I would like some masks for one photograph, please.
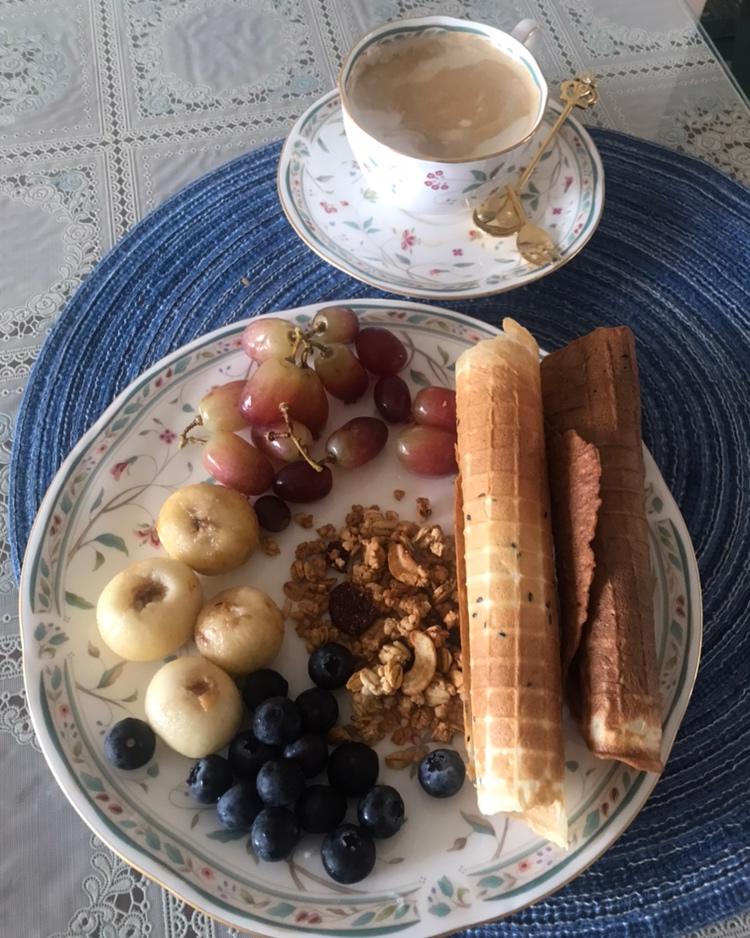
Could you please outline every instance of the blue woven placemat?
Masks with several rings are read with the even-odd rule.
[[[559,893],[497,925],[468,931],[476,936],[678,935],[750,906],[750,248],[750,193],[704,164],[621,134],[595,133],[606,169],[607,197],[602,225],[582,254],[554,276],[497,298],[442,304],[494,323],[509,313],[529,327],[544,347],[553,348],[599,325],[628,323],[637,336],[647,442],[685,516],[699,559],[706,611],[703,658],[694,695],[662,780],[632,827],[595,865]],[[178,193],[130,232],[89,276],[52,329],[33,370],[18,417],[10,474],[10,536],[16,573],[38,504],[64,456],[118,392],[164,354],[223,323],[308,302],[383,295],[324,264],[298,240],[284,219],[274,188],[279,145],[271,145],[227,164]]]

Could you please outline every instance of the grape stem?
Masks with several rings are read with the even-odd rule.
[[[288,356],[287,360],[299,367],[306,367],[308,359],[313,350],[317,350],[324,355],[330,355],[329,347],[313,340],[312,336],[323,330],[318,326],[313,329],[296,326],[292,332],[294,343],[292,353]],[[302,349],[297,362],[299,349]]]
[[[302,344],[302,352],[300,358],[300,367],[307,368],[307,361],[314,348],[314,344],[308,338],[304,338]]]
[[[306,333],[297,325],[292,332],[294,343],[292,352],[288,358],[288,359],[292,364],[296,364],[297,354],[299,348],[306,340]]]
[[[205,440],[195,438],[190,436],[190,431],[204,424],[202,418],[199,413],[184,429],[179,436],[179,448],[182,449],[188,443],[196,442],[205,443]]]
[[[280,402],[279,408],[287,428],[289,437],[292,441],[302,457],[316,472],[323,472],[323,466],[312,459],[294,433],[289,415],[289,408],[287,402]]]

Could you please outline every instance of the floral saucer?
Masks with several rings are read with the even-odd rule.
[[[515,237],[494,238],[475,227],[468,209],[453,215],[415,215],[384,202],[363,177],[346,139],[338,93],[334,90],[313,104],[293,127],[282,149],[278,172],[278,188],[281,204],[293,228],[307,245],[329,263],[356,278],[384,290],[404,295],[432,298],[469,298],[507,291],[546,276],[565,264],[585,246],[597,227],[604,204],[604,174],[599,154],[588,132],[576,121],[569,117],[551,149],[545,154],[522,196],[529,219],[548,230],[559,249],[561,260],[535,269],[517,254]],[[423,185],[448,191],[450,180],[439,171],[427,175]],[[542,126],[548,127],[560,112],[559,104],[550,103]],[[476,181],[462,191],[476,189],[485,181],[476,170]]]

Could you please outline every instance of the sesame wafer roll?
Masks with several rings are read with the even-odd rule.
[[[463,649],[464,668],[469,674],[470,751],[473,756],[479,810],[487,816],[502,812],[522,819],[538,834],[561,846],[567,846],[567,823],[563,792],[563,755],[560,658],[538,346],[531,335],[513,320],[505,319],[503,333],[464,352],[456,364],[458,454],[461,514],[457,519],[457,543],[464,545],[465,593],[461,594],[468,646]]]

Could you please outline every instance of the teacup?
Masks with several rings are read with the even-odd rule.
[[[547,86],[538,64],[526,45],[536,28],[532,20],[524,20],[509,34],[490,26],[443,16],[430,16],[387,23],[371,31],[353,47],[342,66],[338,81],[345,130],[350,147],[369,186],[377,191],[382,200],[396,204],[404,210],[428,214],[452,214],[479,204],[490,194],[518,177],[519,167],[533,148],[535,134],[543,121],[548,95]],[[467,156],[452,155],[406,152],[407,147],[396,143],[379,127],[365,126],[356,95],[363,62],[377,62],[379,57],[397,54],[401,42],[403,68],[407,68],[405,82],[409,81],[408,49],[415,47],[404,45],[415,37],[442,37],[452,32],[488,39],[500,61],[521,72],[524,83],[521,120],[507,127],[509,132],[519,128],[517,137],[505,135],[501,146],[488,153],[474,151]],[[461,146],[460,125],[453,144],[454,151]]]

